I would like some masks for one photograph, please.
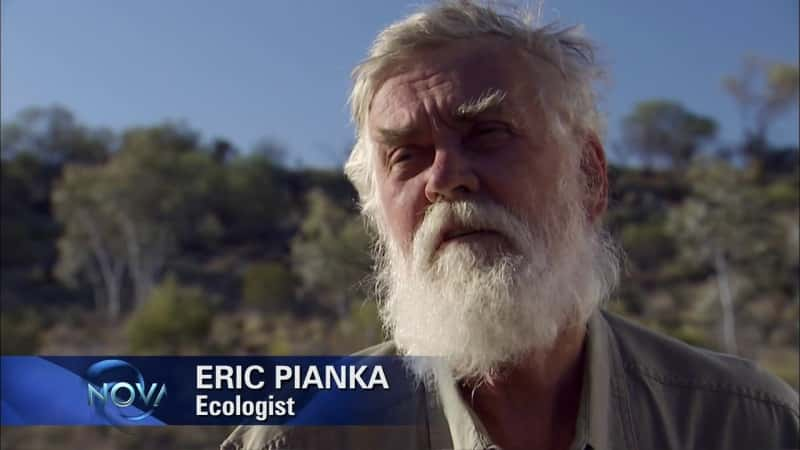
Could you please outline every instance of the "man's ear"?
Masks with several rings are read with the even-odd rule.
[[[585,184],[584,203],[588,218],[591,223],[596,223],[606,210],[608,203],[608,185],[607,166],[604,149],[598,137],[594,133],[590,133],[585,139],[582,151],[580,167],[584,176]]]

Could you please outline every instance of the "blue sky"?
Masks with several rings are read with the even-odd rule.
[[[271,138],[287,146],[290,160],[313,165],[330,165],[341,162],[353,135],[346,104],[350,70],[364,55],[374,35],[386,25],[412,11],[419,2],[350,1],[162,0],[113,1],[99,0],[2,0],[2,53],[0,114],[5,121],[27,106],[61,104],[72,110],[80,120],[92,126],[107,126],[115,129],[183,119],[207,138],[226,137],[241,149],[248,149],[261,138]],[[615,1],[549,0],[542,7],[546,19],[559,19],[564,24],[583,23],[588,34],[600,44],[611,75],[611,84],[603,89],[603,108],[608,114],[611,142],[618,138],[619,123],[638,101],[661,97],[679,101],[692,111],[714,117],[721,123],[721,140],[731,142],[741,137],[741,124],[736,104],[721,90],[721,77],[739,72],[743,55],[752,54],[790,63],[798,60],[798,0]],[[796,109],[772,129],[771,138],[777,143],[798,144],[798,118]]]

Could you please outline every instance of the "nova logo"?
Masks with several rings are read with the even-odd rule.
[[[141,372],[134,366],[122,360],[111,359],[100,361],[91,365],[86,372],[88,400],[88,405],[111,422],[116,422],[119,418],[130,421],[139,421],[151,415],[160,402],[165,397],[167,390],[164,384],[154,383],[146,384]]]

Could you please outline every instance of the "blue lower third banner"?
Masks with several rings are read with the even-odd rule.
[[[0,361],[0,422],[4,425],[102,425],[128,426],[264,424],[269,425],[412,425],[416,422],[425,403],[406,367],[408,360],[397,357],[89,357],[1,356]]]

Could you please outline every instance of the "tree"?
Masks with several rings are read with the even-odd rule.
[[[79,123],[71,112],[62,106],[55,105],[48,108],[32,107],[23,110],[10,122],[2,124],[2,157],[5,161],[24,153],[32,154],[41,161],[49,165],[60,166],[67,163],[99,163],[107,159],[113,136],[110,131],[102,129],[91,129]]]
[[[95,305],[98,309],[104,308],[109,319],[114,320],[118,317],[122,309],[121,291],[126,262],[124,247],[119,239],[119,229],[114,216],[114,200],[107,187],[114,183],[102,167],[73,166],[65,169],[62,178],[53,191],[52,198],[55,216],[63,224],[63,232],[58,241],[59,259],[56,268],[56,276],[70,286],[75,286],[83,278],[88,279],[94,290]]]
[[[172,125],[165,125],[160,127],[132,130],[126,133],[117,156],[104,168],[108,173],[110,182],[107,186],[114,205],[113,215],[118,226],[119,235],[124,243],[128,269],[133,284],[135,304],[139,304],[145,299],[164,266],[168,255],[174,248],[181,233],[187,230],[204,215],[206,206],[204,202],[212,188],[214,164],[209,156],[198,151],[197,139],[192,131]]]
[[[739,352],[736,335],[736,307],[741,299],[732,280],[732,275],[738,271],[747,270],[751,279],[761,266],[769,266],[768,262],[784,244],[783,228],[774,223],[761,193],[752,182],[752,174],[719,161],[695,166],[686,173],[692,187],[692,193],[680,206],[670,211],[669,224],[684,259],[689,264],[710,266],[716,279],[718,295],[722,313],[723,345],[726,351],[734,354]]]
[[[111,151],[113,136],[108,130],[92,129],[78,122],[70,111],[60,106],[46,108],[32,107],[22,111],[11,120],[3,123],[0,132],[0,155],[2,159],[2,199],[0,203],[0,234],[2,238],[2,261],[4,269],[4,293],[9,294],[8,286],[38,280],[39,286],[34,294],[30,285],[19,298],[43,297],[41,290],[53,290],[54,284],[51,275],[57,259],[56,241],[60,231],[51,211],[51,190],[54,183],[61,175],[62,168],[68,164],[78,163],[87,165],[101,163],[107,159]]]
[[[56,215],[64,226],[65,232],[60,241],[60,273],[66,280],[79,274],[103,281],[110,316],[116,318],[121,310],[120,288],[125,272],[130,276],[135,304],[140,304],[147,298],[179,236],[201,218],[206,208],[204,201],[212,187],[214,164],[208,154],[196,151],[196,137],[186,130],[172,125],[131,130],[123,136],[121,148],[108,163],[96,167],[70,166],[65,169],[64,176],[53,192],[53,202],[56,207]]]
[[[218,209],[229,240],[236,242],[251,242],[259,240],[275,245],[274,241],[283,237],[279,232],[284,230],[289,223],[295,219],[291,214],[286,172],[269,156],[262,152],[252,154],[233,160],[226,169],[222,192],[216,194],[220,202]]]
[[[1,260],[5,270],[12,268],[23,268],[27,271],[36,270],[48,273],[55,260],[55,241],[59,231],[50,214],[49,186],[58,173],[54,168],[44,164],[32,154],[22,152],[11,159],[3,161],[0,167],[2,188],[0,190],[0,233],[3,251]]]
[[[798,103],[798,94],[800,90],[800,71],[797,65],[769,61],[755,56],[749,56],[744,59],[742,70],[739,75],[725,77],[722,82],[724,88],[734,99],[739,107],[743,125],[745,146],[743,150],[746,157],[762,157],[767,149],[768,131],[774,121]]]
[[[717,124],[713,119],[692,113],[676,102],[665,100],[652,100],[638,103],[633,112],[623,120],[623,139],[630,151],[638,155],[646,167],[651,167],[658,163],[679,169],[685,168],[705,143],[714,138],[717,130]]]
[[[288,151],[281,143],[274,139],[266,137],[262,137],[255,143],[251,149],[250,154],[260,159],[270,162],[273,166],[278,167],[283,166],[288,155]]]
[[[232,158],[236,156],[238,152],[231,142],[222,138],[215,138],[211,145],[210,152],[213,160],[218,164],[223,165],[229,162]]]
[[[302,283],[302,288],[306,295],[316,300],[319,304],[331,309],[340,319],[348,315],[352,298],[363,297],[364,292],[356,289],[370,271],[371,259],[369,253],[369,237],[359,216],[346,210],[329,199],[327,195],[318,189],[312,189],[307,195],[308,211],[297,235],[292,239],[291,246],[292,264]]]

